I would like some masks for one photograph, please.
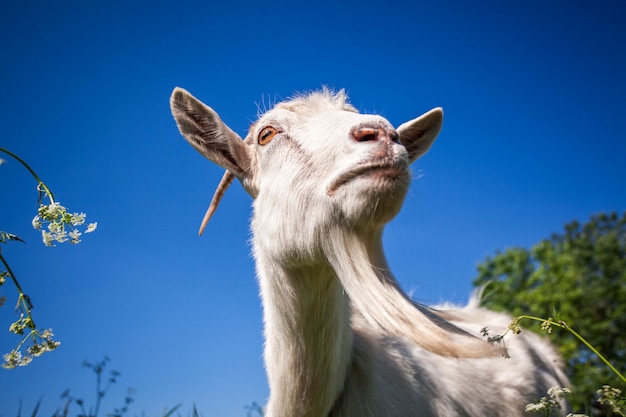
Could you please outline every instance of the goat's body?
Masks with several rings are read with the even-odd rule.
[[[341,94],[319,93],[277,105],[258,120],[243,141],[221,121],[215,112],[178,88],[172,96],[172,109],[180,129],[187,140],[206,157],[228,169],[205,220],[210,216],[231,179],[236,176],[254,199],[253,246],[264,309],[266,367],[271,392],[266,415],[270,417],[336,417],[523,416],[525,404],[541,397],[551,386],[567,384],[558,357],[547,343],[527,332],[507,339],[508,360],[503,357],[504,349],[480,339],[480,330],[484,327],[502,335],[510,321],[509,317],[479,308],[475,302],[465,308],[439,312],[412,302],[404,293],[389,270],[382,249],[382,228],[399,211],[410,181],[409,165],[429,148],[441,127],[442,113],[436,109],[395,129],[383,117],[359,114]]]

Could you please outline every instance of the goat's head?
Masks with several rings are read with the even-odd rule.
[[[182,135],[203,155],[227,170],[205,219],[201,231],[229,183],[236,176],[255,201],[255,217],[273,218],[272,224],[293,222],[292,228],[306,229],[308,220],[323,228],[325,223],[344,224],[351,228],[380,228],[399,211],[410,182],[409,165],[429,149],[441,127],[443,115],[441,108],[437,108],[394,129],[386,119],[378,115],[361,114],[347,102],[343,91],[335,94],[325,90],[278,104],[259,118],[250,128],[244,141],[228,127],[211,108],[207,107],[183,89],[175,88],[171,98],[171,109]]]

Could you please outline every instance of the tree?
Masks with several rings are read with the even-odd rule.
[[[512,248],[488,257],[478,268],[478,276],[473,282],[476,287],[484,287],[482,304],[491,309],[508,312],[514,316],[531,315],[562,320],[584,337],[620,371],[626,369],[626,211],[620,217],[617,213],[593,215],[586,225],[575,221],[565,225],[564,234],[555,234],[528,249]],[[587,348],[568,332],[555,330],[550,336],[566,363],[566,370],[571,381],[573,394],[570,400],[574,410],[589,412],[597,390],[608,384],[624,388],[623,383]],[[540,325],[531,325],[530,330],[541,332]]]

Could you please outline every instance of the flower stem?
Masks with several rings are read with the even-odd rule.
[[[566,329],[569,331],[577,338],[595,354],[620,378],[626,384],[626,377],[615,368],[606,358],[585,339],[579,334],[568,326],[565,322],[561,322],[556,325],[561,325],[561,327]]]
[[[54,203],[53,194],[51,191],[30,166],[22,159],[20,157],[4,148],[0,147],[0,151],[10,156],[16,160],[20,163],[27,169],[37,182],[39,190],[43,189],[43,191],[50,199],[51,203]]]
[[[33,305],[31,301],[29,296],[24,293],[19,283],[13,273],[7,261],[2,255],[1,250],[0,251],[0,260],[6,269],[14,284],[19,293],[18,300],[18,307],[21,303],[23,306],[19,307],[24,312],[25,312],[31,324],[30,328],[34,329],[36,328],[34,320],[32,319],[31,312]],[[21,346],[28,337],[27,335],[18,346]],[[32,330],[30,334],[28,335],[32,334]]]
[[[584,338],[570,327],[563,321],[556,322],[550,319],[547,320],[542,318],[527,315],[518,316],[515,320],[518,321],[522,319],[528,319],[544,323],[548,323],[567,330],[572,334],[589,349],[603,362],[626,384],[626,377],[613,366],[601,353]]]
[[[15,277],[8,263],[2,255],[1,248],[0,251],[0,260],[3,264],[17,289],[20,295],[21,298],[25,295],[19,283]]]

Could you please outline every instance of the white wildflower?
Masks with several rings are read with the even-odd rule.
[[[41,335],[42,338],[50,339],[54,335],[52,331],[52,329],[44,329]]]
[[[47,229],[48,227],[49,232],[56,235],[62,233],[63,231],[63,225],[56,222],[52,222],[50,223],[49,223]]]
[[[554,409],[561,409],[562,407],[561,402],[566,396],[571,394],[571,390],[568,388],[563,388],[556,386],[552,386],[548,391],[549,398],[545,397],[541,397],[540,400],[535,403],[531,403],[526,405],[525,410],[527,412],[533,412],[535,413],[546,410],[544,411],[550,412]]]
[[[61,220],[67,209],[63,206],[61,206],[59,202],[54,202],[48,205],[41,205],[39,209],[39,214],[44,220],[51,221],[55,222]]]
[[[81,242],[80,237],[82,233],[79,231],[75,229],[70,232],[69,235],[72,244],[77,244]]]
[[[54,239],[52,235],[52,234],[44,230],[42,230],[42,239],[45,246],[51,247],[55,245],[53,243]]]
[[[71,218],[70,222],[72,226],[78,226],[84,224],[86,216],[86,214],[84,213],[74,213],[71,217]]]
[[[59,347],[61,343],[57,341],[55,341],[51,339],[46,339],[45,344],[46,351],[52,351]]]
[[[26,366],[32,362],[33,357],[31,356],[23,356],[18,366]]]
[[[34,343],[32,347],[27,348],[27,352],[34,357],[37,357],[42,355],[46,350],[44,346],[36,343]]]
[[[533,403],[527,404],[525,408],[525,412],[537,412],[545,409],[546,407],[546,403],[544,402],[539,402],[537,403]]]
[[[32,357],[29,356],[23,357],[21,352],[16,350],[12,350],[12,351],[4,355],[3,356],[5,362],[2,366],[7,369],[12,369],[19,366],[26,366],[32,361]]]
[[[548,391],[548,395],[549,395],[554,399],[561,399],[565,397],[566,395],[570,395],[572,391],[568,388],[561,388],[557,386],[552,386]]]
[[[54,246],[54,242],[63,243],[69,241],[74,244],[81,242],[80,236],[84,233],[92,233],[96,228],[98,223],[93,223],[89,224],[84,232],[76,228],[85,224],[86,217],[86,213],[68,213],[66,208],[57,202],[53,202],[48,205],[41,204],[38,210],[38,214],[33,219],[32,224],[35,229],[42,231],[42,240],[46,246]],[[47,222],[47,231],[42,230],[42,226]]]
[[[64,243],[64,242],[68,241],[67,233],[68,232],[63,229],[62,229],[56,233],[53,233],[53,239],[60,243]]]
[[[32,222],[32,226],[37,230],[40,230],[42,226],[41,219],[39,215],[37,215],[33,218]]]

